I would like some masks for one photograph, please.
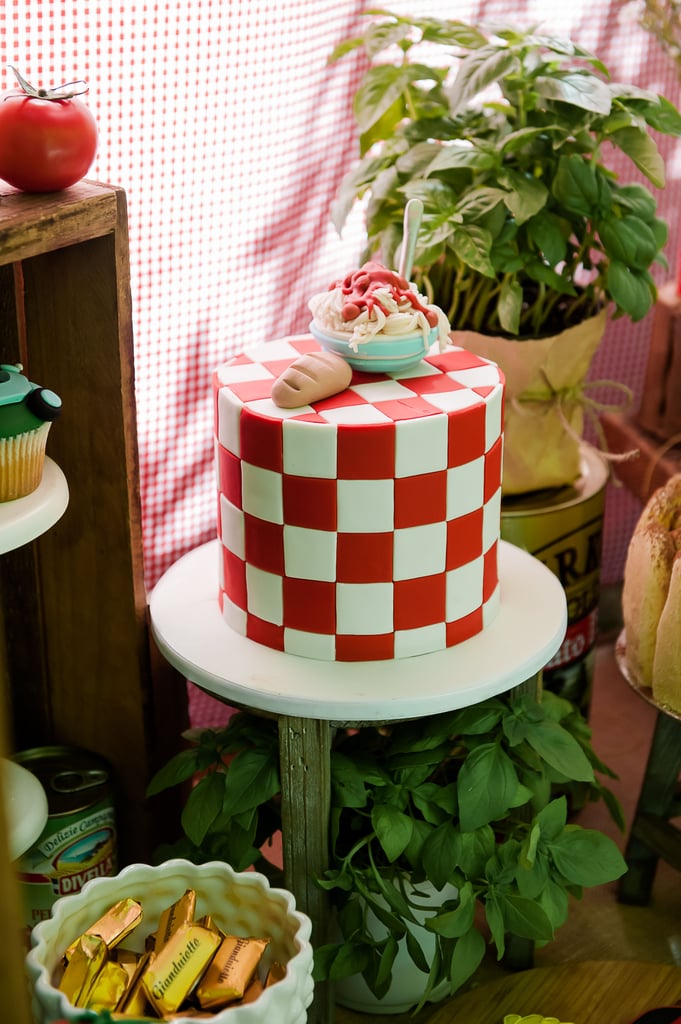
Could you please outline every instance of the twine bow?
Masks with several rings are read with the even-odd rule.
[[[643,479],[642,488],[642,494],[649,496],[652,492],[653,487],[652,484],[656,469],[663,459],[667,452],[681,443],[681,432],[673,435],[669,438],[655,450],[651,459],[646,473]]]
[[[599,452],[601,456],[611,463],[627,461],[640,455],[639,449],[635,449],[622,453],[612,453],[608,448],[606,437],[598,415],[603,412],[622,413],[629,411],[633,402],[633,392],[628,386],[620,382],[608,380],[585,381],[558,389],[552,387],[544,371],[539,370],[546,384],[546,390],[528,390],[512,398],[510,403],[519,415],[534,415],[533,411],[525,406],[532,404],[552,405],[556,407],[557,413],[565,432],[577,443]],[[599,442],[598,447],[580,436],[570,423],[566,414],[566,406],[580,406],[593,426]],[[619,403],[600,401],[587,394],[587,390],[606,387],[620,392],[624,397]]]

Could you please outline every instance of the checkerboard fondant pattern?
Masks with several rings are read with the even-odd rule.
[[[350,386],[342,393],[297,409],[280,409],[271,400],[271,384],[296,357],[319,347],[310,335],[270,342],[224,363],[214,374],[216,467],[219,493],[220,605],[227,624],[255,641],[289,653],[326,660],[369,660],[405,657],[443,649],[480,632],[494,618],[499,606],[497,555],[500,522],[504,382],[497,366],[457,347],[427,357],[414,368],[389,375],[354,372]]]

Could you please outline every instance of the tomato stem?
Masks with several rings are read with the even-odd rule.
[[[16,78],[18,83],[22,90],[27,95],[32,97],[54,101],[59,100],[69,99],[75,96],[85,94],[88,90],[88,86],[87,82],[80,80],[73,81],[52,89],[36,88],[27,81],[14,66],[9,65]],[[69,92],[65,92],[66,89],[73,89]],[[74,89],[75,85],[80,88]]]

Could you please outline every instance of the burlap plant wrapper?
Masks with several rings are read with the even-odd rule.
[[[496,363],[506,378],[504,438],[503,494],[510,495],[572,484],[580,474],[579,440],[583,434],[585,397],[583,392],[586,375],[605,330],[607,315],[605,309],[597,315],[552,337],[519,341],[467,331],[452,331],[451,342]]]

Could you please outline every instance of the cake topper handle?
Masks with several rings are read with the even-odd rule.
[[[400,255],[399,274],[408,281],[412,271],[415,248],[423,212],[423,202],[417,198],[412,198],[407,202],[404,213],[404,224],[402,245]]]

